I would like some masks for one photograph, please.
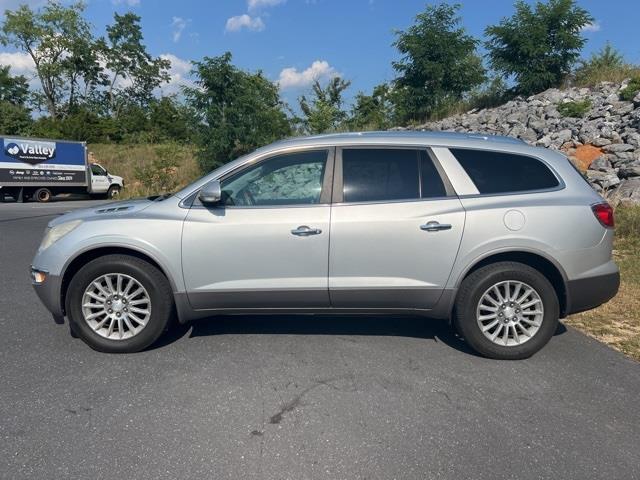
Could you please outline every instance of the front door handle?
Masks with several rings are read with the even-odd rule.
[[[430,221],[425,224],[420,226],[420,229],[424,231],[433,232],[444,230],[449,230],[453,227],[452,226],[451,224],[442,224],[436,221]]]
[[[302,225],[295,229],[291,230],[292,235],[303,236],[317,235],[322,233],[322,229],[312,228],[308,227],[310,226]]]

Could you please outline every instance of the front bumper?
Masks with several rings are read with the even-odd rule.
[[[571,280],[567,282],[567,315],[577,313],[595,308],[613,298],[617,294],[620,283],[620,276],[619,271],[576,280]]]
[[[46,308],[55,316],[61,317],[64,316],[64,309],[62,303],[62,296],[61,292],[62,284],[62,278],[56,275],[52,275],[46,272],[31,267],[31,272],[32,284],[36,293]],[[45,280],[36,284],[35,275],[37,272],[45,274]]]

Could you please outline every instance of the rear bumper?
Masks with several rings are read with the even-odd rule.
[[[54,315],[63,318],[64,314],[61,298],[61,288],[62,280],[60,276],[54,275],[47,274],[46,281],[39,283],[31,282],[36,293],[46,308]],[[32,267],[32,279],[34,270]]]
[[[575,280],[571,280],[567,282],[567,315],[584,311],[595,308],[611,299],[617,294],[620,283],[620,273],[617,271],[602,275]]]

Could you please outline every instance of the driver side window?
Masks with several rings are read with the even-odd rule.
[[[320,150],[278,155],[225,179],[221,183],[222,195],[225,205],[246,206],[275,206],[315,204],[319,204],[328,155],[328,151]]]
[[[101,167],[99,165],[93,164],[91,166],[91,171],[94,176],[104,176],[106,175],[106,171]]]

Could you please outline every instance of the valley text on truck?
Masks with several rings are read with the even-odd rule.
[[[111,174],[100,165],[88,162],[86,142],[82,142],[18,137],[0,137],[2,149],[0,153],[0,201],[4,201],[9,196],[18,202],[32,198],[41,202],[49,201],[54,194],[85,194],[116,197],[124,186],[122,178]]]

